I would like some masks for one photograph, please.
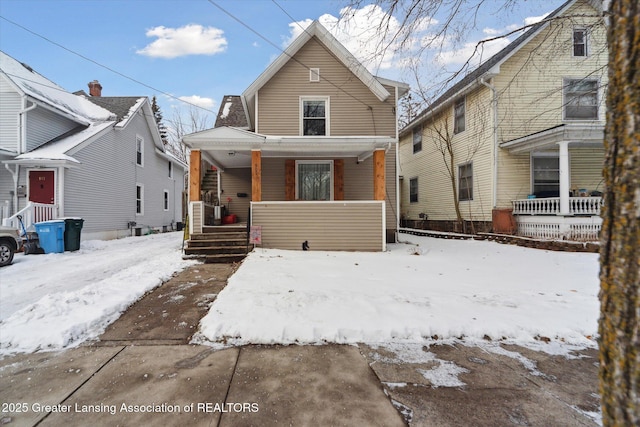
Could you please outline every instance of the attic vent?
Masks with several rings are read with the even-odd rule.
[[[29,65],[25,63],[21,63],[21,65],[29,71],[31,72],[35,72],[34,71]]]
[[[320,69],[318,68],[310,68],[310,81],[313,82],[319,82],[320,80]]]

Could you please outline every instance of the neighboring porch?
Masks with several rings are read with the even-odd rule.
[[[598,241],[602,222],[600,216],[602,204],[602,194],[601,189],[603,152],[601,151],[604,135],[604,125],[587,124],[581,125],[565,124],[499,145],[510,154],[528,153],[530,158],[530,192],[526,198],[512,199],[512,207],[518,235],[541,239],[584,241]]]
[[[312,250],[359,250],[378,251],[385,250],[388,234],[395,232],[397,221],[388,222],[389,211],[397,212],[395,187],[389,189],[389,183],[395,182],[395,140],[387,137],[328,137],[266,136],[234,128],[221,127],[184,137],[184,142],[191,147],[189,197],[189,230],[192,235],[200,234],[217,217],[216,210],[224,211],[251,226],[259,226],[261,231],[261,247],[301,250],[303,241],[308,241]],[[213,169],[217,172],[218,189],[203,191],[202,185],[204,173]],[[204,196],[217,201],[217,205],[224,205],[224,209],[209,201],[202,200]]]

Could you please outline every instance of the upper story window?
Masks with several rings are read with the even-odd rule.
[[[564,120],[598,120],[598,79],[564,79]]]
[[[320,80],[320,69],[318,68],[310,68],[310,82],[319,82]]]
[[[587,49],[587,31],[584,29],[573,29],[573,57],[586,57],[588,52]]]
[[[465,131],[465,112],[466,108],[465,101],[465,97],[462,97],[455,101],[454,108],[454,134],[455,134]]]
[[[168,176],[169,178],[173,178],[173,165],[171,161],[168,161]]]
[[[329,134],[329,122],[328,118],[329,104],[329,97],[326,97],[312,98],[301,98],[301,131],[302,135],[313,136],[319,135],[321,136]]]
[[[143,166],[143,159],[144,141],[142,137],[138,136],[136,136],[136,164],[142,166]]]
[[[419,125],[415,127],[414,126],[412,135],[413,139],[413,154],[420,152],[422,149],[422,125]]]

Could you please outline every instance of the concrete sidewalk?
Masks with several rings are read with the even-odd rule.
[[[452,426],[539,425],[587,426],[596,425],[589,413],[598,411],[596,351],[581,351],[574,360],[502,345],[502,355],[475,347],[439,345],[420,350],[431,357],[430,362],[403,360],[382,347],[329,345],[321,346],[249,346],[219,350],[188,344],[201,318],[233,272],[234,266],[207,264],[189,268],[138,301],[95,342],[62,352],[20,355],[0,360],[0,425],[21,426],[67,426],[71,425],[120,426],[156,425],[169,426],[331,425],[368,426]],[[442,387],[435,378],[424,374],[439,367],[452,368],[464,384],[454,387]]]

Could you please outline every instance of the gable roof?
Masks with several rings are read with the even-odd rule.
[[[214,127],[216,128],[224,126],[248,129],[249,127],[247,116],[242,101],[241,96],[235,95],[225,95],[223,103],[221,103]]]
[[[92,103],[82,96],[74,95],[40,74],[27,65],[20,62],[0,50],[0,74],[4,75],[17,91],[24,95],[29,96],[34,102],[41,103],[56,110],[61,114],[80,124],[89,125],[91,122],[113,120],[114,116],[111,112]]]
[[[479,84],[479,80],[484,76],[499,73],[499,67],[508,59],[536,36],[549,25],[549,20],[562,14],[574,4],[578,0],[568,0],[552,12],[541,21],[531,27],[516,39],[448,89],[406,126],[402,129],[401,133],[405,133],[419,123],[426,117],[431,115],[452,101],[452,98],[460,96],[469,87]]]
[[[316,20],[305,29],[302,34],[295,39],[244,92],[242,96],[249,100],[254,97],[257,91],[265,84],[314,36],[332,53],[378,97],[381,102],[385,100],[391,95],[384,87],[351,53]]]
[[[119,123],[121,121],[130,115],[131,110],[142,97],[101,97],[103,96],[97,97],[90,96],[86,98],[94,104],[106,109],[115,114]]]

